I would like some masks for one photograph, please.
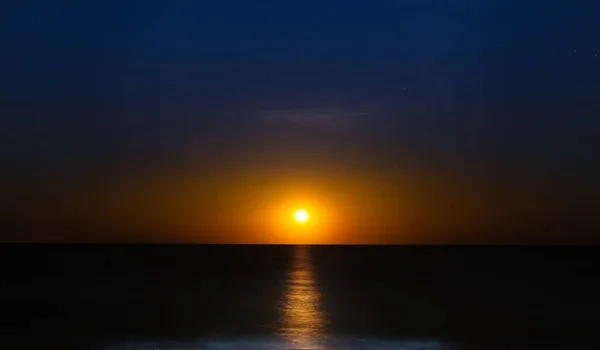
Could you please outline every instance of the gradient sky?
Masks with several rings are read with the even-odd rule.
[[[9,226],[0,236],[1,240],[262,243],[362,243],[577,242],[600,240],[600,92],[600,5],[593,1],[358,0],[296,1],[252,0],[191,1],[23,1],[0,4],[0,167],[3,221]],[[312,211],[313,225],[300,232],[287,228],[288,211],[300,205]]]

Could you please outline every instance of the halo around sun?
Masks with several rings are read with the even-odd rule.
[[[309,215],[307,211],[303,209],[299,209],[295,211],[294,215],[294,219],[299,223],[306,223],[309,219]]]

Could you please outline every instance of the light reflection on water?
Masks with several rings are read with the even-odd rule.
[[[100,349],[117,350],[125,349],[148,350],[162,349],[227,350],[343,350],[452,350],[453,347],[435,340],[423,340],[364,338],[353,337],[341,338],[327,332],[329,320],[322,308],[322,293],[316,278],[314,265],[311,258],[310,248],[305,246],[296,246],[294,250],[292,261],[290,268],[285,279],[286,288],[280,301],[278,301],[279,315],[278,325],[276,330],[278,334],[262,338],[201,339],[185,342],[174,340],[168,342],[150,341],[105,347]]]
[[[290,347],[297,349],[324,349],[326,320],[325,315],[321,308],[321,292],[315,279],[314,268],[308,247],[298,246],[295,250],[292,264],[287,279],[287,289],[279,307],[280,311],[280,321],[279,332],[289,343]]]

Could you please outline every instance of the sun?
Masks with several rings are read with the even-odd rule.
[[[309,215],[306,210],[302,209],[298,209],[300,210],[296,210],[294,216],[295,220],[299,223],[306,223],[309,219]]]

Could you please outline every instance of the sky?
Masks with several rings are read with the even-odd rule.
[[[148,0],[23,2],[0,4],[0,191],[4,241],[84,241],[123,242],[404,244],[409,243],[539,243],[600,242],[600,23],[596,19],[600,6],[593,1],[431,0],[378,0],[278,1],[270,0],[170,1]],[[311,214],[310,225],[298,227],[290,220],[294,208],[306,208]]]

